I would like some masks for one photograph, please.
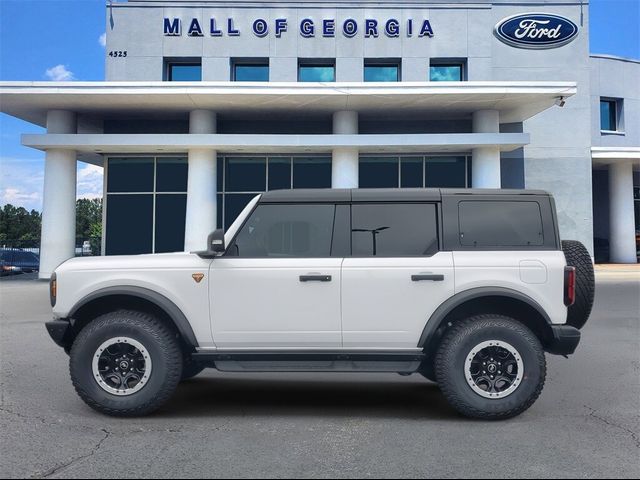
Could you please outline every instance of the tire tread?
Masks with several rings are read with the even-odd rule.
[[[595,278],[593,265],[588,250],[581,242],[572,240],[562,240],[562,248],[568,265],[576,268],[576,296],[575,303],[568,308],[567,323],[579,329],[583,327],[587,321],[590,315],[593,306],[595,293]]]
[[[152,412],[168,401],[175,391],[181,379],[182,373],[182,367],[181,362],[169,362],[165,374],[165,386],[158,394],[148,401],[132,408],[116,409],[103,405],[92,398],[84,388],[74,371],[82,366],[76,365],[77,357],[74,352],[83,342],[103,328],[125,322],[145,330],[157,340],[164,354],[176,359],[181,358],[183,354],[176,338],[176,334],[166,324],[150,314],[132,310],[118,310],[100,316],[86,326],[75,339],[71,351],[69,368],[73,385],[78,395],[93,409],[111,416],[127,417],[142,416]]]
[[[546,378],[546,363],[543,350],[537,337],[526,326],[507,316],[492,314],[482,314],[467,318],[453,325],[443,338],[439,346],[435,359],[435,374],[441,391],[452,407],[467,417],[489,420],[498,420],[511,418],[520,414],[532,406],[538,398],[543,390]],[[450,356],[455,349],[455,345],[463,339],[462,333],[469,329],[478,330],[489,327],[495,327],[498,322],[509,328],[515,328],[519,330],[518,334],[523,336],[535,346],[536,353],[541,370],[540,380],[533,394],[524,402],[518,406],[509,410],[500,412],[487,412],[476,408],[470,405],[462,399],[454,385],[448,380],[447,369],[451,361]]]

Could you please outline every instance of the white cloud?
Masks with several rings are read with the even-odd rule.
[[[75,80],[74,73],[67,69],[65,65],[60,64],[46,70],[45,75],[49,80],[54,81],[70,81]]]
[[[77,179],[77,198],[85,198],[87,199],[102,198],[103,184],[103,168],[95,165],[78,162]]]
[[[104,33],[98,37],[98,42],[103,48],[106,47],[106,33]]]
[[[42,198],[44,171],[44,159],[17,158],[9,157],[0,157],[0,206],[10,202],[15,206],[21,206],[29,210],[34,209],[41,211],[42,207]]]
[[[22,191],[18,188],[8,187],[10,188],[3,189],[0,193],[0,201],[3,205],[9,203],[15,206],[30,205],[36,202],[40,201],[40,194],[37,192],[26,192]]]

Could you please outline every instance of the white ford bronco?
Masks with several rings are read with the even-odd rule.
[[[541,393],[546,375],[545,353],[568,355],[575,351],[593,302],[594,278],[591,258],[580,242],[560,241],[553,197],[542,191],[415,189],[278,190],[254,197],[226,233],[218,229],[209,236],[206,252],[70,259],[57,268],[50,281],[54,320],[45,325],[54,341],[70,355],[70,377],[80,397],[92,408],[109,415],[128,416],[149,414],[167,401],[181,382],[209,367],[225,372],[394,372],[406,375],[416,373],[438,383],[449,404],[466,416],[493,419],[513,417],[530,407]]]

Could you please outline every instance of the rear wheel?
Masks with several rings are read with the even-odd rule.
[[[543,349],[538,339],[528,328],[511,318],[499,315],[477,315],[456,324],[445,334],[436,354],[435,365],[435,375],[443,394],[454,408],[465,416],[486,419],[503,419],[513,417],[528,409],[536,400],[543,389],[546,373],[546,364]]]
[[[100,316],[83,329],[75,340],[70,353],[70,371],[73,384],[78,394],[90,407],[105,414],[117,416],[137,416],[151,413],[165,403],[175,391],[182,375],[183,355],[175,334],[170,328],[156,318],[146,313],[121,310]]]

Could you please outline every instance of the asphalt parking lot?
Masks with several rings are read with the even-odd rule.
[[[550,357],[547,383],[542,396],[530,410],[516,419],[498,423],[464,420],[447,406],[436,385],[416,376],[360,374],[286,374],[274,375],[205,373],[181,386],[173,400],[154,416],[130,420],[114,419],[97,414],[78,399],[69,381],[67,356],[49,340],[42,323],[50,317],[46,283],[20,278],[0,281],[0,477],[84,477],[88,478],[149,477],[455,477],[635,478],[640,477],[640,275],[624,273],[598,276],[595,312],[583,332],[583,343],[572,358]]]

